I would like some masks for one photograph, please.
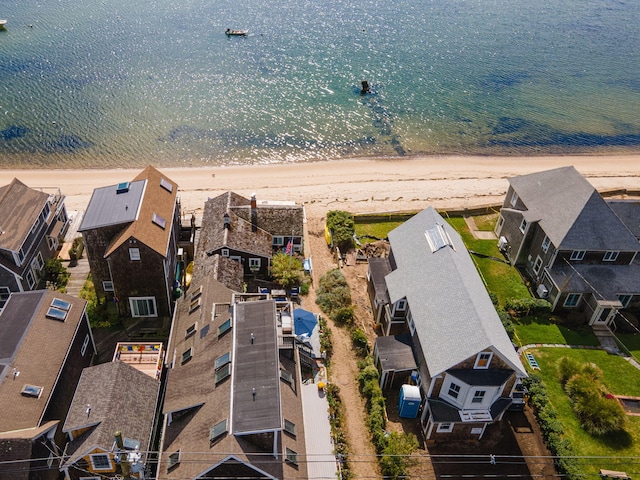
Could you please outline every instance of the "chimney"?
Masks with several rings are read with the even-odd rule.
[[[224,229],[230,229],[230,217],[228,213],[225,213],[223,217],[223,223]]]
[[[251,197],[251,217],[252,231],[255,232],[257,231],[257,205],[256,194],[254,193]]]

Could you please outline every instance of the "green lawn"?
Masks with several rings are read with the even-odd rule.
[[[550,400],[557,412],[566,436],[572,441],[576,455],[581,456],[608,457],[595,459],[580,459],[582,474],[595,476],[601,468],[626,472],[634,478],[640,473],[640,468],[637,462],[640,450],[640,417],[627,417],[628,421],[623,433],[601,437],[594,437],[586,433],[580,426],[578,420],[573,411],[570,399],[563,391],[559,381],[556,366],[560,358],[564,356],[570,357],[584,363],[593,361],[603,372],[603,383],[611,394],[622,395],[640,396],[640,372],[619,356],[609,354],[601,350],[556,348],[537,348],[531,350],[541,368],[540,373],[546,386]],[[635,459],[625,458],[630,456],[635,456]]]
[[[520,319],[514,323],[517,338],[520,345],[537,344],[557,344],[596,346],[600,344],[590,328],[586,326],[581,326],[577,328],[567,328],[554,322],[558,319],[553,316],[549,318],[535,317],[525,317]]]
[[[636,359],[640,359],[640,334],[618,334],[617,336]]]
[[[375,222],[363,224],[355,223],[355,232],[357,237],[365,236],[365,235],[381,239],[385,239],[390,231],[404,223],[403,221],[383,221],[381,222]],[[361,240],[362,243],[368,243],[373,240],[363,239],[365,240]]]

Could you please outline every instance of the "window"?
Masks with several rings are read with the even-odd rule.
[[[547,252],[550,245],[550,241],[549,237],[545,235],[545,236],[542,243],[542,249],[545,253]]]
[[[261,264],[261,259],[259,258],[250,258],[249,261],[249,266],[250,270],[257,270],[260,268]]]
[[[197,331],[197,322],[187,328],[185,332],[185,338],[187,338],[192,335]]]
[[[214,365],[216,370],[217,370],[226,365],[230,363],[231,359],[230,355],[232,353],[228,352],[223,355],[217,358]]]
[[[129,192],[130,182],[122,182],[116,185],[116,194],[119,194]]]
[[[112,470],[111,460],[109,454],[92,454],[90,456],[92,468],[94,470]]]
[[[44,268],[45,264],[41,252],[38,252],[38,253],[32,262],[32,266],[33,270],[38,272],[42,270]]]
[[[40,218],[37,218],[32,227],[31,232],[30,230],[30,235],[34,234],[37,230],[40,224]]]
[[[90,336],[91,335],[87,334],[84,339],[81,349],[81,355],[84,356],[86,352],[90,340]]]
[[[161,216],[155,213],[153,213],[152,220],[152,222],[163,229],[167,228],[166,227],[166,220]]]
[[[67,311],[57,308],[53,306],[50,306],[47,311],[46,316],[48,318],[64,322],[68,313]]]
[[[231,324],[231,319],[228,319],[218,327],[218,336],[222,335],[231,329],[232,323]]]
[[[0,287],[0,310],[4,308],[5,305],[8,300],[11,293],[9,287],[2,286],[4,287]]]
[[[222,249],[221,250],[221,255],[224,257],[228,257],[229,255],[229,249],[224,248]]]
[[[624,308],[626,308],[629,304],[632,298],[632,295],[618,295],[618,298]],[[0,303],[0,309],[2,305]]]
[[[111,281],[103,281],[103,290],[106,292],[113,292],[114,290],[113,282]]]
[[[537,257],[533,266],[533,270],[535,274],[538,274],[542,266],[542,260],[540,256],[537,256]]]
[[[407,321],[411,335],[413,335],[415,332],[415,326],[412,315],[411,311],[409,311],[407,315]]]
[[[197,298],[202,294],[203,287],[201,284],[191,295],[191,300],[195,300]]]
[[[224,435],[228,431],[227,424],[227,419],[224,420],[211,427],[210,432],[210,439],[209,437],[210,442],[214,442]]]
[[[180,454],[180,450],[177,451],[169,455],[168,464],[168,469],[170,469],[174,467],[180,463],[180,459],[181,455]]]
[[[292,384],[293,378],[292,374],[286,370],[281,368],[280,371],[280,378],[287,383]]]
[[[287,447],[286,449],[286,453],[285,460],[290,463],[294,465],[298,465],[298,456],[297,452],[294,451]]]
[[[451,383],[448,390],[448,395],[453,398],[457,399],[459,395],[460,390],[460,386],[454,383]]]
[[[26,278],[29,288],[29,289],[33,289],[35,285],[35,278],[31,269],[29,269],[26,274]]]
[[[579,261],[583,259],[586,253],[586,251],[584,250],[573,250],[570,256],[570,260],[577,260]]]
[[[216,371],[215,376],[215,383],[216,385],[222,381],[223,380],[230,376],[231,370],[231,365],[229,362],[218,370]]]
[[[444,433],[451,432],[453,429],[453,423],[438,423],[437,430],[435,430],[439,433]]]
[[[564,307],[576,307],[578,304],[580,300],[582,295],[580,294],[575,293],[572,293],[568,294],[564,302]]]
[[[426,238],[432,252],[433,254],[442,248],[446,246],[453,247],[452,243],[447,233],[444,229],[443,225],[437,224],[432,227],[426,230],[425,233]]]
[[[199,308],[201,304],[201,299],[199,298],[197,298],[191,302],[190,305],[189,310],[189,314],[193,313],[195,311]]]
[[[39,398],[42,393],[43,389],[43,387],[26,384],[22,387],[21,393],[22,395],[37,398]],[[14,375],[14,379],[15,377],[17,375]]]
[[[400,299],[402,300],[398,300],[395,305],[395,310],[400,311],[405,311],[406,309],[407,303],[405,299]]]
[[[284,431],[295,437],[296,435],[296,427],[294,423],[286,419],[284,421]]]
[[[130,260],[135,261],[139,261],[140,259],[140,249],[138,248],[129,248],[129,252]]]
[[[527,225],[527,221],[523,218],[522,220],[519,228],[522,233],[525,233]]]
[[[489,368],[489,365],[493,354],[490,352],[482,352],[478,354],[474,368],[479,369],[485,369]]]
[[[618,251],[608,251],[604,253],[603,261],[613,261],[617,260],[619,253]]]
[[[132,315],[134,317],[157,317],[157,312],[156,308],[155,297],[132,297],[129,299]]]
[[[512,194],[510,201],[511,206],[515,207],[517,203],[519,198],[517,193],[514,191]]]
[[[183,353],[181,357],[181,364],[185,364],[186,363],[192,358],[193,354],[193,347],[191,347],[184,352]]]
[[[274,236],[273,239],[272,244],[275,246],[283,246],[284,244],[284,237],[280,236]]]
[[[173,184],[164,178],[161,178],[160,182],[160,186],[166,190],[170,193],[172,192],[173,188]]]
[[[472,403],[482,403],[484,399],[486,392],[487,391],[478,390],[476,391],[475,391],[472,399]]]

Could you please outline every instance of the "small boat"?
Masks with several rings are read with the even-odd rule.
[[[227,36],[247,36],[248,34],[248,30],[242,30],[227,29],[226,28],[225,33]]]
[[[8,22],[8,20],[4,19],[0,19],[0,28],[4,28],[5,26]]]

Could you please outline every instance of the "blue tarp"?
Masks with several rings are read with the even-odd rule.
[[[306,335],[310,337],[314,329],[317,325],[317,319],[315,314],[300,308],[294,310],[294,332],[296,336],[302,335]]]

